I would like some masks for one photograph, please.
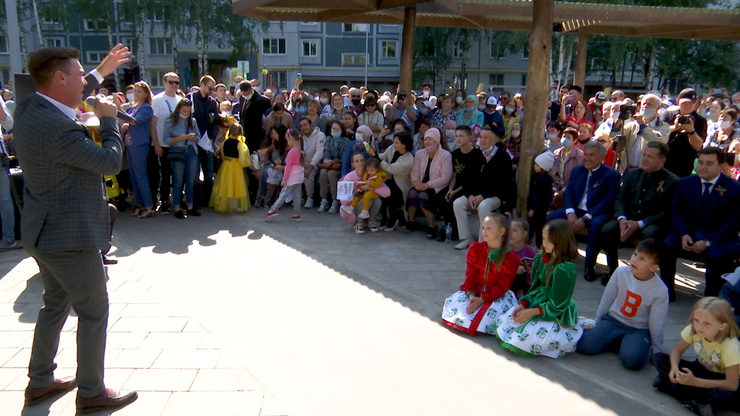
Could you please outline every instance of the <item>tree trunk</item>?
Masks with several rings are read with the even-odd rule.
[[[645,90],[650,91],[653,86],[653,79],[655,76],[655,60],[657,52],[657,49],[654,41],[652,41],[650,48],[647,69],[645,73]]]
[[[178,74],[178,61],[177,56],[178,50],[177,39],[174,27],[171,30],[172,49],[173,65],[173,71]]]
[[[563,76],[564,54],[564,46],[565,34],[560,32],[559,36],[558,57],[557,81],[558,91],[560,87],[563,83]]]
[[[23,24],[23,12],[18,14],[19,36],[19,44],[21,60],[22,72],[27,72],[27,53],[26,36],[26,31]],[[12,78],[13,74],[10,74]],[[43,44],[40,45],[43,47]]]
[[[526,92],[524,96],[524,109],[527,122],[523,124],[523,128],[520,161],[517,171],[518,178],[517,189],[517,214],[523,218],[527,218],[527,207],[530,179],[534,157],[543,150],[544,144],[545,119],[544,115],[548,105],[550,65],[552,59],[551,50],[554,9],[554,0],[533,0],[533,20],[532,31],[529,36],[529,55]]]
[[[573,53],[573,49],[575,45],[570,44],[567,48],[568,49],[565,66],[565,73],[564,84],[568,85],[569,83],[570,85],[571,62]]]
[[[145,55],[146,57],[145,48],[145,41],[146,37],[144,32],[145,24],[145,15],[142,13],[139,17],[139,21],[136,26],[139,35],[137,40],[138,46],[138,56],[136,60],[139,66],[140,78],[147,81],[151,84],[154,80],[148,79],[146,70],[145,69]]]
[[[203,59],[203,38],[202,29],[201,25],[197,23],[196,26],[196,42],[197,56],[198,78],[204,74]]]
[[[40,47],[44,47],[45,46],[43,42],[42,32],[40,26],[40,19],[39,15],[38,10],[37,0],[32,0],[32,2],[34,17],[35,26],[39,42]]]

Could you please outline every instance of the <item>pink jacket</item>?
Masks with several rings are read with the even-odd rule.
[[[558,191],[565,189],[569,180],[572,171],[575,167],[583,164],[583,151],[574,146],[568,155],[566,160],[563,160],[563,148],[559,148],[554,151],[555,159],[553,166],[550,172],[554,177],[553,183],[553,187]],[[562,176],[560,173],[561,165],[564,164],[562,167],[563,171]]]
[[[452,158],[450,152],[439,147],[436,152],[431,162],[428,186],[433,188],[437,193],[448,185],[452,177]],[[410,174],[412,185],[414,181],[421,181],[424,175],[429,159],[426,149],[422,149],[416,152],[413,166]]]
[[[304,168],[300,161],[301,152],[296,148],[291,148],[288,152],[285,163],[284,177],[288,186],[303,183],[304,181]]]
[[[385,198],[390,196],[390,190],[384,182],[379,188],[373,190],[381,197]],[[355,169],[346,175],[340,180],[345,181],[349,181],[356,182],[362,180],[357,173]],[[354,213],[350,215],[345,213],[343,210],[340,210],[340,216],[350,224],[355,224],[356,220],[356,217]],[[349,205],[352,201],[351,199],[349,200],[339,201],[344,205]]]

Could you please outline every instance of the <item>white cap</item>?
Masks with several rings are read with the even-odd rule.
[[[487,98],[486,105],[490,107],[494,107],[497,106],[498,102],[496,98],[496,97],[491,96]]]
[[[547,151],[535,157],[535,163],[541,167],[545,171],[551,170],[554,164],[555,158],[553,152]]]

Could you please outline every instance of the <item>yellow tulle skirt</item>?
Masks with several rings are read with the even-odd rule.
[[[249,197],[247,191],[247,183],[244,171],[238,159],[224,157],[216,177],[209,205],[217,212],[232,213],[246,212],[250,206]]]

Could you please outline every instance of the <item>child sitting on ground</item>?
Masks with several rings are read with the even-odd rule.
[[[542,355],[554,358],[558,358],[576,349],[576,345],[582,334],[584,322],[578,320],[577,307],[572,297],[578,271],[573,261],[577,256],[575,237],[571,226],[564,220],[553,220],[543,228],[543,253],[536,256],[533,261],[532,272],[532,286],[516,307],[503,314],[496,322],[496,331],[504,348],[521,355],[531,356]]]
[[[380,161],[376,158],[370,158],[366,160],[365,167],[365,173],[360,184],[366,184],[372,189],[379,188],[388,177],[387,173],[380,169]],[[358,216],[359,219],[364,219],[369,218],[369,211],[372,200],[379,197],[377,193],[371,190],[363,192],[361,196],[355,196],[350,204],[351,206],[343,205],[342,209],[346,214],[350,215],[354,212],[354,208],[362,201],[362,210]]]
[[[670,356],[664,353],[655,354],[654,360],[658,375],[653,384],[658,390],[668,394],[679,400],[688,408],[698,414],[703,415],[722,410],[740,411],[740,393],[738,389],[740,369],[740,342],[737,338],[740,334],[740,330],[733,319],[731,307],[726,300],[715,297],[704,297],[695,304],[688,325],[681,332],[681,339],[676,347],[671,351]],[[690,362],[680,358],[690,346],[699,358]]]
[[[642,368],[647,361],[651,343],[654,353],[663,352],[663,330],[668,311],[668,290],[657,272],[659,268],[659,245],[654,239],[648,239],[639,243],[630,259],[630,265],[617,268],[612,275],[602,296],[596,315],[597,324],[584,326],[584,333],[577,346],[578,352],[588,355],[600,354],[616,343],[619,347],[619,358],[626,368],[636,370]]]
[[[535,248],[527,244],[529,240],[529,228],[528,223],[520,219],[515,219],[511,221],[510,232],[510,248],[518,255],[520,262],[514,282],[511,289],[516,295],[517,299],[521,299],[524,294],[528,291],[531,286],[531,276],[532,262],[537,253]]]
[[[466,275],[465,281],[459,290],[447,298],[443,307],[442,321],[447,326],[464,331],[472,335],[478,332],[494,335],[496,330],[494,324],[500,315],[516,306],[516,298],[510,288],[519,265],[518,256],[508,247],[509,226],[507,217],[500,214],[492,214],[485,217],[481,229],[483,242],[472,242],[468,249]]]

